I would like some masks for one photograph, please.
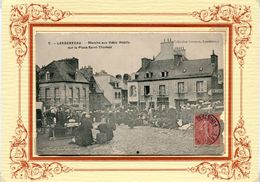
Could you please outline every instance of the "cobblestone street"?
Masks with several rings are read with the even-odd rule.
[[[211,155],[218,155],[222,154],[223,148],[223,144],[214,146],[194,146],[193,129],[184,130],[170,129],[166,129],[147,126],[138,126],[131,129],[125,125],[117,125],[117,129],[114,132],[114,138],[107,143],[103,144],[95,144],[90,146],[84,147],[79,146],[74,144],[69,144],[72,138],[58,138],[54,141],[48,141],[48,134],[39,134],[37,138],[37,154],[40,155],[194,155],[198,154]],[[97,131],[93,130],[93,135],[95,138]],[[94,129],[96,126],[94,124]]]

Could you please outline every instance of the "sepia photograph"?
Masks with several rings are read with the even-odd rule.
[[[36,119],[35,123],[36,139],[36,154],[42,156],[46,155],[51,156],[61,155],[78,156],[165,156],[223,156],[225,151],[224,99],[225,34],[217,32],[181,32],[37,32],[35,36],[36,78]]]

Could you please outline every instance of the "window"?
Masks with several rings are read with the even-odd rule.
[[[87,95],[86,91],[86,88],[83,88],[83,93],[85,99]]]
[[[153,75],[153,73],[151,72],[146,72],[145,74],[145,78],[151,78]]]
[[[130,89],[129,96],[131,97],[135,97],[137,93],[137,91],[136,86],[132,85],[131,87],[130,85]]]
[[[203,88],[203,81],[197,81],[196,84],[196,89],[197,93],[200,93],[204,91]]]
[[[50,88],[46,88],[45,91],[45,96],[46,100],[48,98],[50,98]]]
[[[118,88],[119,86],[119,84],[117,83],[115,83],[115,88]]]
[[[117,100],[118,96],[117,92],[115,92],[115,93],[115,97]]]
[[[168,72],[166,71],[162,72],[161,73],[161,77],[168,77]]]
[[[77,100],[78,104],[80,101],[80,89],[78,88],[76,88],[76,92]]]
[[[178,93],[184,93],[184,82],[178,82]]]
[[[144,86],[144,95],[150,95],[150,86]]]
[[[86,107],[87,103],[87,99],[86,101],[87,97],[87,92],[86,88],[83,88],[83,92],[84,100],[84,107]]]
[[[46,73],[46,79],[47,81],[50,80],[50,72],[48,70]]]
[[[55,88],[54,92],[55,96],[55,98],[59,98],[59,88]]]
[[[50,95],[50,88],[46,88],[45,91],[45,101],[48,102],[51,100]]]
[[[121,98],[121,94],[122,93],[118,92],[118,98]]]
[[[59,99],[60,95],[59,92],[59,88],[54,88],[54,99],[56,104],[58,104],[60,100],[60,97]]]
[[[165,95],[166,95],[166,89],[165,85],[159,85],[159,94],[160,96]]]
[[[73,104],[73,88],[69,88],[69,100],[70,104]]]

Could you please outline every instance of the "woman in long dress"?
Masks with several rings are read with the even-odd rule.
[[[77,144],[81,146],[87,146],[92,144],[93,142],[93,137],[92,130],[93,126],[89,116],[85,114],[83,114],[81,118],[81,124],[77,130],[76,133],[75,139]]]

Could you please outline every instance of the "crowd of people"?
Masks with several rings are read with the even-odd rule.
[[[96,143],[101,144],[112,140],[114,136],[114,132],[119,125],[127,125],[131,129],[137,126],[147,126],[174,129],[186,124],[192,124],[193,122],[194,114],[200,112],[215,112],[218,101],[213,103],[207,103],[195,104],[193,105],[188,103],[177,109],[173,107],[162,110],[152,108],[148,108],[147,110],[140,111],[135,107],[120,108],[103,110],[98,110],[91,112],[88,114],[84,112],[75,110],[62,106],[55,108],[51,108],[44,113],[44,118],[42,123],[37,123],[37,128],[43,128],[43,126],[49,129],[49,140],[54,140],[61,130],[63,131],[63,135],[70,134],[72,138],[71,142],[81,146],[87,146]],[[93,137],[93,129],[100,131]],[[95,122],[96,128],[92,127]]]

